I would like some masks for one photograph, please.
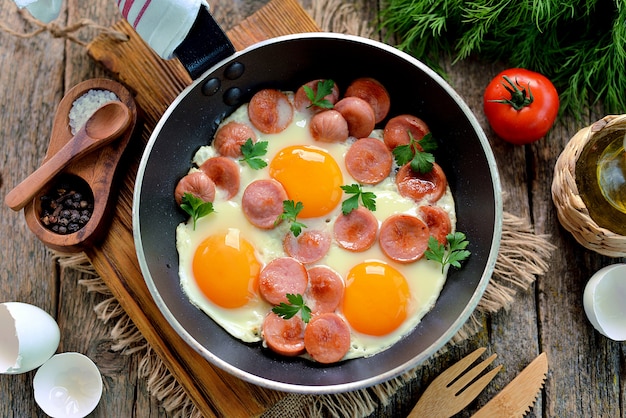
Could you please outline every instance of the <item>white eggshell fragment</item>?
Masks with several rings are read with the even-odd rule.
[[[589,320],[596,329],[603,335],[615,341],[626,341],[626,264],[614,264],[605,267],[597,271],[591,278],[587,284],[584,291],[583,300],[585,312]]]
[[[33,382],[35,399],[40,408],[49,416],[55,418],[81,418],[86,416],[95,409],[101,398],[103,385],[101,375],[96,365],[85,355],[74,352],[68,352],[55,355],[37,370]]]
[[[36,306],[19,302],[5,302],[0,304],[0,353],[0,373],[7,374],[16,374],[28,372],[40,366],[50,358],[57,350],[60,339],[60,331],[57,323],[48,313]]]

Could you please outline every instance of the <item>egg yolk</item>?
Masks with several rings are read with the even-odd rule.
[[[343,302],[343,312],[347,320],[355,331],[365,334],[376,336],[386,335],[400,326],[407,316],[407,310],[410,293],[407,281],[403,275],[394,268],[385,263],[376,261],[366,261],[355,266],[351,269],[346,278],[346,284]]]
[[[302,202],[303,208],[299,215],[302,219],[326,215],[336,207],[342,196],[342,191],[340,187],[343,183],[343,178],[340,167],[331,155],[324,150],[311,146],[298,146],[283,148],[273,159],[270,164],[270,176],[282,184],[291,200]]]
[[[257,294],[258,284],[258,278],[261,266],[254,254],[254,247],[247,241],[239,236],[239,229],[230,229],[225,233],[209,236],[197,248],[193,258],[192,266],[194,278],[204,295],[214,303],[224,308],[236,308],[244,306]]]

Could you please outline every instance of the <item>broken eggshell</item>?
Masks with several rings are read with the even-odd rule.
[[[583,299],[584,309],[587,316],[592,325],[603,335],[615,341],[626,341],[626,305],[624,302],[626,299],[626,264],[613,264],[602,268],[595,273],[590,279],[585,288]]]
[[[0,374],[16,374],[28,372],[40,366],[49,359],[57,350],[60,340],[60,331],[57,323],[48,313],[36,306],[19,302],[5,302],[0,304],[0,356]]]
[[[41,409],[49,416],[55,418],[81,418],[86,416],[94,410],[98,404],[102,395],[103,385],[101,375],[95,363],[85,355],[75,352],[67,352],[54,355],[37,370],[33,382],[35,400]]]

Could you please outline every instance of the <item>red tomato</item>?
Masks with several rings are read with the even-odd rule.
[[[554,86],[546,77],[539,73],[519,68],[512,68],[504,71],[494,77],[485,90],[483,102],[484,111],[489,123],[496,134],[503,139],[514,144],[522,145],[533,142],[543,137],[551,129],[557,116],[559,105],[559,99],[558,94]]]

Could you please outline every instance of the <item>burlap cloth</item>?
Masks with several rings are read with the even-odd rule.
[[[110,325],[114,351],[139,358],[139,376],[145,378],[150,392],[172,416],[199,417],[199,412],[140,333],[101,279],[84,254],[65,254],[55,253],[54,257],[61,267],[61,275],[66,268],[81,272],[80,284],[89,292],[95,292],[102,295],[94,310],[99,319]],[[503,229],[500,249],[492,278],[473,315],[449,343],[453,345],[470,337],[480,330],[483,317],[509,307],[519,292],[526,292],[538,277],[547,271],[549,258],[554,248],[547,236],[535,234],[530,223],[505,211],[503,219]],[[264,413],[264,417],[293,417],[340,416],[361,417],[372,413],[378,404],[385,404],[396,391],[416,376],[419,366],[394,379],[371,388],[341,394],[323,395],[311,395],[289,394]],[[352,5],[336,0],[313,1],[314,8],[307,10],[322,30],[370,37],[374,32],[372,26],[360,20]],[[216,19],[226,26],[237,22],[228,22],[229,16],[236,15],[229,12],[229,1],[213,2],[212,11]],[[90,22],[83,22],[75,28],[55,29],[71,40],[72,33],[84,26],[90,26]]]

